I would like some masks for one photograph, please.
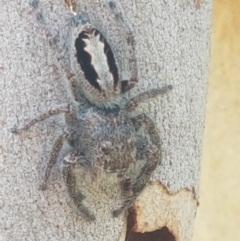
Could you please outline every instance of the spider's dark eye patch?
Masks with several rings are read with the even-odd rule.
[[[128,80],[125,80],[121,81],[121,92],[124,93],[128,90],[128,86],[129,82]]]
[[[86,44],[83,39],[87,39],[89,38],[86,31],[82,31],[79,35],[77,39],[75,41],[75,46],[77,53],[77,58],[79,65],[80,63],[81,68],[84,73],[85,77],[89,82],[89,83],[101,92],[101,88],[98,83],[97,80],[99,78],[97,73],[94,67],[91,63],[91,55],[86,51],[84,49],[86,46]]]

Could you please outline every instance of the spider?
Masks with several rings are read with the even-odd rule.
[[[59,153],[65,140],[71,145],[71,150],[63,159],[62,175],[68,193],[73,202],[84,218],[89,221],[94,221],[95,217],[83,203],[84,196],[77,185],[75,167],[80,166],[86,172],[98,174],[99,170],[110,174],[117,173],[123,196],[122,206],[112,212],[115,218],[132,206],[137,196],[141,193],[153,172],[159,163],[161,158],[159,137],[153,121],[145,114],[134,114],[134,110],[140,103],[165,93],[173,87],[168,85],[160,89],[151,89],[139,94],[128,101],[124,101],[123,94],[133,88],[137,81],[137,67],[135,55],[135,41],[131,30],[124,20],[123,15],[115,2],[110,1],[109,6],[116,19],[122,26],[126,35],[129,55],[125,63],[129,63],[129,69],[130,75],[118,61],[110,45],[102,33],[91,25],[85,14],[74,15],[70,30],[72,34],[72,46],[67,49],[69,57],[66,69],[67,75],[75,101],[66,109],[55,109],[39,116],[31,121],[21,128],[15,128],[11,131],[16,134],[28,129],[35,124],[52,116],[64,113],[67,130],[57,138],[52,148],[41,189],[45,191],[52,168],[55,164]],[[133,166],[137,166],[140,160],[145,161],[135,178],[128,175],[127,170]]]

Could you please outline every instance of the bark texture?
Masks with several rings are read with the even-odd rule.
[[[136,52],[138,61],[139,81],[131,96],[144,90],[171,83],[174,88],[170,93],[141,105],[139,111],[147,113],[155,122],[161,136],[163,157],[148,186],[141,194],[127,219],[123,216],[112,219],[111,212],[119,201],[120,191],[117,186],[115,190],[108,189],[104,194],[96,187],[89,193],[92,207],[97,217],[96,222],[88,223],[76,215],[73,209],[67,205],[65,189],[60,174],[60,166],[56,167],[47,191],[43,192],[38,190],[38,186],[42,180],[51,147],[64,124],[61,116],[49,120],[35,126],[28,132],[15,136],[8,130],[16,124],[20,125],[46,111],[66,106],[70,99],[67,82],[50,43],[47,28],[57,32],[64,25],[65,17],[69,11],[64,1],[48,0],[11,1],[1,0],[0,42],[0,101],[1,105],[0,134],[0,240],[102,240],[106,241],[119,240],[173,240],[186,241],[191,240],[194,219],[198,202],[199,178],[205,111],[209,55],[209,44],[211,9],[211,1],[189,1],[166,1],[144,0],[132,1],[124,0],[120,1],[128,20],[132,26],[136,41]],[[105,0],[100,1],[77,1],[73,4],[76,10],[88,12],[97,28],[103,31],[120,45],[122,38],[118,38],[118,29],[110,19]],[[134,232],[148,232],[142,235]]]

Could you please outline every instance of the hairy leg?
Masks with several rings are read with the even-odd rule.
[[[43,182],[40,186],[41,191],[42,190],[46,190],[47,188],[47,182],[51,173],[51,171],[54,165],[56,164],[57,158],[61,149],[65,138],[64,139],[64,134],[62,135],[60,135],[55,142],[52,148],[49,161],[48,162],[47,169],[46,169],[44,178]]]
[[[125,72],[123,71],[121,78],[123,83],[122,84],[122,88],[123,92],[125,92],[134,87],[138,80],[137,75],[137,62],[135,54],[135,41],[133,33],[125,18],[123,14],[123,12],[119,4],[118,4],[114,1],[109,1],[109,6],[115,16],[115,18],[121,25],[123,29],[126,36],[128,47],[129,57],[128,59],[124,58],[122,59],[123,70],[125,70]],[[126,73],[130,68],[130,76]]]
[[[68,6],[71,12],[68,13],[65,17],[65,21],[60,25],[56,26],[52,28],[53,23],[48,20],[50,19],[44,18],[44,24],[41,24],[43,30],[44,30],[50,46],[53,51],[53,55],[52,58],[55,58],[57,63],[57,67],[59,71],[64,70],[75,100],[79,102],[82,95],[79,94],[80,89],[76,77],[74,73],[73,64],[72,62],[75,61],[75,57],[71,56],[72,50],[74,47],[74,40],[72,34],[72,30],[79,24],[85,24],[88,22],[88,18],[87,14],[83,13],[79,14],[74,13],[72,9],[72,4],[70,0],[65,1]],[[38,17],[41,13],[36,9],[35,10]]]
[[[140,127],[144,125],[151,139],[152,144],[145,146],[145,143],[140,143],[142,151],[146,159],[146,164],[142,168],[136,180],[133,181],[129,180],[124,181],[122,186],[123,190],[124,202],[121,208],[118,209],[113,212],[113,216],[115,217],[119,215],[133,205],[133,204],[137,197],[145,187],[151,175],[159,163],[161,159],[161,151],[157,149],[160,147],[160,139],[156,129],[154,123],[146,114],[141,114],[132,119],[137,132]]]
[[[132,111],[141,103],[148,100],[148,99],[153,98],[159,95],[165,94],[167,92],[172,89],[172,85],[167,85],[160,89],[154,89],[148,90],[144,92],[139,94],[131,99],[129,101],[126,105],[126,109],[129,111]]]
[[[132,118],[132,121],[136,129],[136,131],[138,131],[140,127],[145,126],[146,130],[150,137],[153,144],[154,145],[157,147],[160,147],[160,138],[155,126],[155,125],[152,119],[145,114],[143,113],[136,116],[137,117]]]
[[[118,209],[113,211],[113,216],[116,217],[118,216],[132,206],[138,196],[142,191],[145,187],[148,182],[150,177],[152,173],[155,169],[158,163],[158,160],[156,154],[157,150],[157,146],[152,145],[145,148],[146,156],[146,163],[142,168],[138,176],[134,182],[133,183],[127,179],[125,183],[124,181],[123,187],[124,189],[123,191],[124,201],[122,206]]]
[[[29,129],[32,126],[39,122],[41,122],[53,116],[63,113],[67,113],[71,112],[70,106],[69,106],[65,109],[59,109],[51,110],[35,118],[25,125],[24,127],[20,128],[15,127],[11,128],[11,132],[15,134],[18,134]]]
[[[47,182],[49,177],[51,173],[52,168],[55,164],[59,153],[62,147],[63,143],[66,138],[69,139],[70,137],[70,133],[68,130],[67,132],[59,136],[55,142],[52,148],[45,175],[43,182],[40,186],[40,190],[45,190],[47,187]],[[69,115],[73,115],[74,111],[73,110],[72,111],[70,106],[69,106],[65,109],[59,109],[51,110],[37,117],[32,120],[27,124],[24,127],[20,128],[15,127],[11,129],[12,133],[17,134],[21,133],[23,131],[27,130],[32,126],[37,123],[56,115],[63,113],[65,113],[66,118]]]
[[[89,212],[90,211],[86,208],[82,202],[83,198],[84,200],[84,195],[78,190],[77,189],[76,178],[75,169],[75,165],[77,161],[79,161],[77,157],[75,160],[74,155],[72,158],[71,155],[69,159],[68,155],[64,160],[63,165],[63,172],[62,170],[63,175],[63,179],[65,183],[67,190],[67,191],[69,195],[80,212],[80,216],[81,215],[88,221],[93,221],[95,220],[95,216]]]

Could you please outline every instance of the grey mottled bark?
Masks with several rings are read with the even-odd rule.
[[[36,116],[56,107],[65,107],[69,100],[68,87],[63,72],[50,44],[46,25],[53,33],[59,31],[69,10],[63,1],[46,0],[10,1],[3,0],[1,4],[0,39],[0,101],[1,105],[0,158],[0,240],[125,240],[126,222],[125,217],[112,218],[110,211],[120,203],[120,191],[116,186],[116,190],[106,187],[106,191],[100,191],[104,181],[92,186],[91,206],[97,215],[97,222],[87,223],[77,216],[72,208],[67,205],[65,191],[60,173],[60,166],[56,168],[47,192],[39,191],[38,186],[42,180],[52,144],[62,130],[63,120],[60,116],[35,126],[29,131],[17,136],[12,135],[9,130],[15,124],[22,124]],[[163,156],[162,163],[151,178],[152,181],[137,200],[133,210],[135,222],[133,230],[141,232],[149,232],[166,227],[177,240],[186,241],[191,239],[194,217],[197,205],[199,185],[199,174],[206,99],[209,55],[209,44],[211,9],[211,1],[193,1],[189,0],[173,1],[138,0],[134,1],[122,0],[121,4],[135,35],[139,74],[139,82],[135,90],[131,92],[132,96],[146,89],[171,83],[175,87],[169,94],[141,105],[140,109],[154,120],[161,136]],[[112,35],[114,40],[119,38],[116,26],[109,19],[105,0],[101,1],[82,1],[75,6],[77,10],[87,11],[93,18],[98,29],[104,29],[108,36]],[[134,237],[133,232],[128,240]]]

